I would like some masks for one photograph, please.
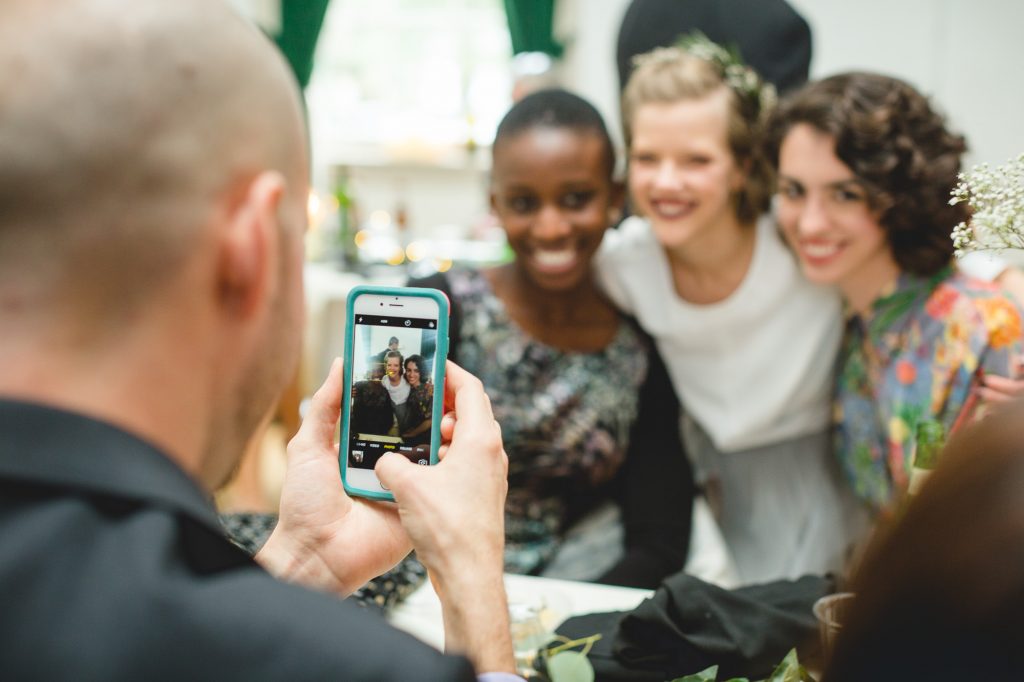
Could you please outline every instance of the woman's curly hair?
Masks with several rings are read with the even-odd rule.
[[[780,146],[787,132],[802,122],[832,137],[835,142],[835,154],[864,183],[870,207],[876,211],[897,265],[903,270],[922,277],[935,274],[950,263],[954,249],[950,235],[952,228],[969,217],[965,205],[949,206],[950,193],[956,185],[966,144],[963,137],[948,130],[943,116],[933,109],[928,99],[910,85],[898,79],[872,73],[846,73],[810,83],[783,100],[769,119],[766,154],[777,168]]]

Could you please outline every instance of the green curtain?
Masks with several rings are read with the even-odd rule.
[[[542,52],[554,57],[561,57],[564,47],[556,42],[553,35],[554,0],[504,0],[514,55],[524,52]]]
[[[330,0],[281,0],[281,34],[272,37],[291,65],[299,83],[304,88],[308,84],[312,72],[315,49],[326,11]]]

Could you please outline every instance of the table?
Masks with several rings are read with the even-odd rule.
[[[505,583],[510,600],[528,596],[534,597],[540,595],[560,616],[555,626],[571,616],[589,613],[632,609],[654,592],[647,590],[530,576],[506,574]],[[389,613],[388,619],[394,626],[407,632],[439,650],[443,650],[444,638],[441,604],[429,580]]]

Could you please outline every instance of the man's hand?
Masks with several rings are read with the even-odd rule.
[[[343,488],[340,478],[337,447],[334,438],[340,413],[342,386],[342,364],[336,359],[325,382],[312,398],[310,409],[299,430],[288,446],[288,463],[281,498],[279,522],[273,533],[256,558],[268,571],[280,578],[313,587],[347,595],[370,579],[393,567],[411,550],[411,543],[399,520],[397,509],[392,504],[349,498]]]
[[[442,438],[451,442],[442,447],[442,459],[436,466],[422,467],[393,452],[385,455],[376,464],[377,477],[394,493],[402,521],[422,562],[428,567],[442,602],[447,649],[467,654],[480,672],[514,671],[503,577],[504,517],[508,461],[502,446],[500,429],[491,412],[490,402],[479,380],[449,361],[446,382],[445,405],[454,405],[455,411],[445,415],[441,425]]]

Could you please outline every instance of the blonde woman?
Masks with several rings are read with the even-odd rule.
[[[608,234],[598,258],[598,277],[611,298],[654,337],[687,415],[685,441],[735,566],[739,584],[840,569],[866,523],[866,513],[851,494],[830,454],[829,418],[832,369],[841,333],[839,297],[832,288],[808,283],[767,213],[774,182],[772,169],[759,152],[764,121],[774,97],[755,74],[716,45],[698,39],[689,49],[661,48],[641,59],[624,92],[623,115],[628,151],[628,187],[636,215]]]

